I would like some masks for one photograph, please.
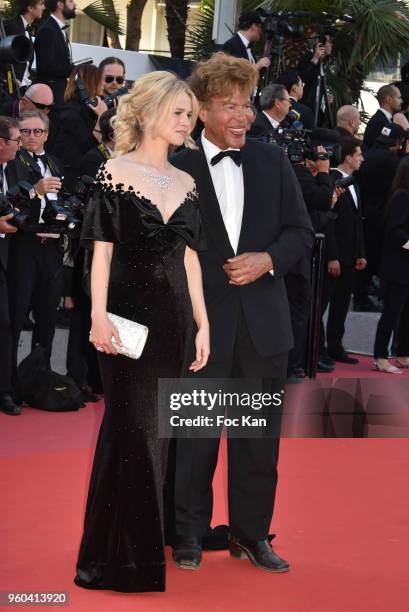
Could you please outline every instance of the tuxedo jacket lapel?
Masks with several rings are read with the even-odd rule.
[[[197,162],[197,170],[194,174],[197,181],[197,187],[199,194],[199,205],[203,221],[216,246],[226,259],[234,256],[234,252],[229,240],[222,216],[209,168],[200,139],[197,143],[199,147],[196,157]]]

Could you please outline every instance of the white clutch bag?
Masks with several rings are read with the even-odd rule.
[[[118,353],[133,359],[138,359],[142,354],[148,335],[148,328],[145,326],[136,322],[108,312],[107,316],[117,329],[121,340],[122,346],[118,346],[112,337],[112,344]]]

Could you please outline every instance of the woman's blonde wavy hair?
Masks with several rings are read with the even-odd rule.
[[[198,102],[190,87],[175,74],[165,71],[155,71],[144,75],[136,80],[129,94],[120,97],[116,116],[112,118],[112,123],[115,133],[115,157],[125,154],[138,148],[142,140],[144,131],[151,128],[156,129],[169,119],[175,107],[176,101],[179,95],[185,93],[190,97],[192,104],[191,131],[194,128],[198,114]],[[186,138],[185,145],[190,148],[196,148],[189,132]]]

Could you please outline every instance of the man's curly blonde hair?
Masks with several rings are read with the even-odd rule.
[[[212,55],[209,60],[198,62],[192,74],[187,81],[199,101],[201,106],[206,106],[209,101],[215,97],[230,97],[236,88],[251,96],[255,88],[259,77],[258,70],[248,60],[231,56],[221,52]]]
[[[192,104],[191,129],[193,129],[198,115],[198,102],[190,87],[175,74],[165,71],[155,71],[144,75],[137,79],[129,93],[120,97],[116,116],[111,120],[115,133],[115,157],[125,154],[138,148],[146,129],[159,129],[170,117],[175,107],[177,98],[184,93],[190,97]],[[190,148],[196,148],[189,132],[184,144]]]

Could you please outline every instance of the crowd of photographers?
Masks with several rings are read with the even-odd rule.
[[[67,373],[82,391],[83,402],[95,400],[100,384],[95,352],[88,340],[90,324],[90,299],[83,282],[88,256],[79,246],[79,233],[87,192],[101,164],[112,155],[115,145],[111,124],[118,96],[126,92],[125,65],[116,57],[107,58],[97,67],[91,64],[73,67],[65,20],[75,18],[75,1],[45,0],[51,15],[41,26],[35,39],[37,70],[36,83],[30,83],[32,57],[14,71],[20,87],[19,95],[3,96],[0,111],[0,393],[0,409],[9,414],[20,414],[17,353],[20,336],[30,310],[34,319],[32,346],[42,346],[49,366],[57,314],[62,298],[70,314],[70,329],[67,353]],[[378,281],[382,264],[382,245],[385,239],[385,210],[398,167],[407,150],[409,87],[403,83],[382,86],[378,93],[379,108],[366,127],[363,142],[357,137],[361,118],[355,106],[343,106],[338,111],[334,130],[316,126],[325,123],[330,102],[322,75],[323,61],[331,52],[331,38],[325,33],[295,69],[280,71],[275,81],[255,92],[255,110],[248,118],[248,136],[284,147],[293,167],[316,233],[324,236],[324,268],[320,315],[328,308],[326,327],[321,320],[318,371],[333,372],[336,362],[359,363],[342,347],[345,324],[352,294],[356,311],[380,310],[372,294],[379,292]],[[286,279],[295,340],[290,357],[289,376],[305,378],[308,325],[312,298],[310,261],[300,260]],[[250,46],[262,36],[262,22],[257,12],[242,13],[237,34],[224,44],[224,51],[255,63],[261,74],[271,66],[271,58],[264,56],[256,62]],[[20,0],[21,9],[16,18],[5,24],[6,33],[28,33],[34,20],[42,15],[43,0]],[[387,316],[389,327],[397,324],[397,316]],[[387,372],[387,358],[377,366]],[[384,343],[388,332],[383,330]]]

